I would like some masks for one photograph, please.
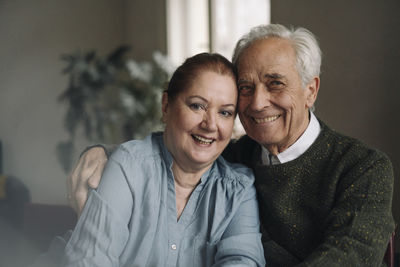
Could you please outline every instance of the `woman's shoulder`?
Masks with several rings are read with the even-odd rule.
[[[212,191],[218,192],[215,196],[215,200],[219,207],[226,210],[226,218],[228,218],[235,213],[235,212],[241,205],[245,201],[249,200],[256,201],[256,191],[254,185],[254,176],[251,170],[243,165],[227,162],[223,157],[219,157],[214,164],[213,168],[211,170],[210,184],[207,188]]]
[[[222,182],[231,184],[235,184],[242,187],[246,188],[252,186],[254,183],[254,176],[253,171],[249,168],[242,164],[236,163],[231,163],[227,161],[221,156],[215,161],[215,171],[217,176]]]
[[[118,146],[111,156],[111,160],[112,159],[119,161],[127,159],[132,160],[136,160],[147,159],[151,157],[159,156],[161,152],[160,149],[160,139],[162,139],[162,133],[152,133],[143,139],[139,140],[132,140],[125,142]]]

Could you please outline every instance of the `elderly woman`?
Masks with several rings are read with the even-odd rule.
[[[217,54],[203,53],[187,59],[175,72],[162,98],[162,119],[165,124],[164,133],[154,133],[141,141],[132,141],[122,144],[112,155],[105,168],[99,188],[91,192],[87,204],[65,249],[63,265],[68,266],[265,266],[259,230],[258,210],[253,173],[243,166],[228,163],[220,155],[230,140],[236,114],[237,88],[232,64],[225,58]]]

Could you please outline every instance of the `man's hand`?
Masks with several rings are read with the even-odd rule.
[[[83,209],[85,204],[88,197],[89,188],[96,189],[100,182],[104,167],[107,161],[107,155],[102,147],[93,147],[84,153],[80,158],[77,164],[73,170],[70,174],[67,179],[68,201],[70,206],[74,209],[78,217],[79,217]]]

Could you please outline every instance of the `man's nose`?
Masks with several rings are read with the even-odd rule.
[[[262,85],[261,85],[256,86],[256,87],[250,103],[250,109],[255,110],[253,111],[258,111],[262,110],[267,107],[271,105],[270,98],[271,98],[271,94],[270,93],[266,87]]]

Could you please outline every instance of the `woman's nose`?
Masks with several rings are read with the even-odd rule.
[[[208,131],[216,131],[217,129],[216,114],[210,111],[208,111],[204,114],[203,119],[203,120],[201,124],[201,127]]]

